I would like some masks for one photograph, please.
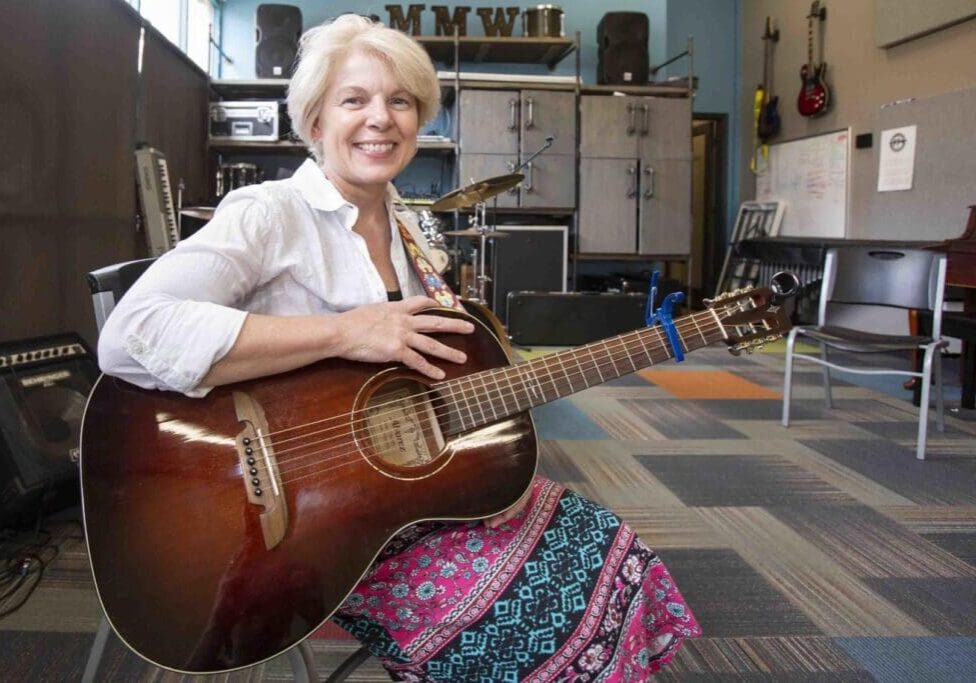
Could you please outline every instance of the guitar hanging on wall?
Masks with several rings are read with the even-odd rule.
[[[772,77],[771,79],[773,46],[779,39],[779,30],[774,28],[773,20],[767,16],[764,33],[762,37],[764,48],[763,83],[762,88],[763,96],[757,128],[757,136],[763,143],[767,142],[778,134],[780,129],[780,115],[778,111],[778,103],[779,97],[772,95]]]
[[[830,93],[825,81],[826,63],[822,61],[818,64],[814,64],[813,47],[814,24],[815,20],[822,22],[826,20],[826,7],[822,7],[819,0],[813,0],[808,17],[808,62],[802,66],[800,75],[802,82],[801,88],[798,98],[798,109],[800,114],[806,117],[816,117],[825,113],[830,103]]]

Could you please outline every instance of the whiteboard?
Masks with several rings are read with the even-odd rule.
[[[786,206],[780,231],[780,236],[838,238],[845,238],[847,229],[850,153],[850,129],[833,132],[770,145],[767,169],[756,177],[756,200],[761,201],[784,201]]]

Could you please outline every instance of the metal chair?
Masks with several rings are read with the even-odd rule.
[[[110,265],[87,273],[87,280],[92,296],[97,328],[100,333],[106,320],[118,301],[156,259],[147,258]],[[300,683],[310,683],[318,680],[313,650],[306,639],[280,656],[287,656],[294,673],[294,680]],[[93,683],[111,630],[107,616],[103,613],[95,639],[90,651],[83,676],[82,683]],[[341,683],[371,655],[365,647],[360,647],[346,658],[327,679],[324,683]]]
[[[866,375],[887,374],[920,377],[921,391],[916,457],[922,461],[925,456],[931,381],[934,373],[936,396],[936,421],[938,430],[944,432],[941,351],[947,344],[941,337],[941,323],[946,270],[946,256],[929,250],[869,247],[834,247],[827,252],[816,326],[793,327],[787,339],[782,425],[789,426],[793,363],[795,357],[822,365],[826,405],[832,407],[830,369]],[[871,330],[851,309],[851,305],[897,307],[907,310],[916,309],[931,312],[932,322],[930,335],[886,334]],[[857,366],[857,354],[894,352],[922,351],[924,355],[921,371],[893,367]],[[794,352],[798,337],[820,345],[820,357]],[[829,349],[848,352],[843,365],[830,361]]]

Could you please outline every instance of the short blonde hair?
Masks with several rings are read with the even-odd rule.
[[[288,111],[293,130],[317,159],[321,158],[321,148],[312,138],[312,132],[324,96],[331,83],[334,72],[348,55],[357,50],[384,61],[396,80],[417,101],[419,125],[423,126],[435,117],[440,107],[440,89],[435,69],[426,51],[415,41],[405,34],[355,14],[346,14],[311,29],[304,33],[300,40],[298,62],[288,87]]]

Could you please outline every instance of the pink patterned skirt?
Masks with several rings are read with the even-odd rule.
[[[491,683],[529,681],[604,682],[643,681],[671,660],[685,638],[699,636],[701,630],[664,565],[616,515],[555,483],[537,477],[529,506],[514,519],[495,530],[478,523],[462,524],[426,523],[411,527],[394,538],[333,619],[365,644],[397,681],[427,681]]]

